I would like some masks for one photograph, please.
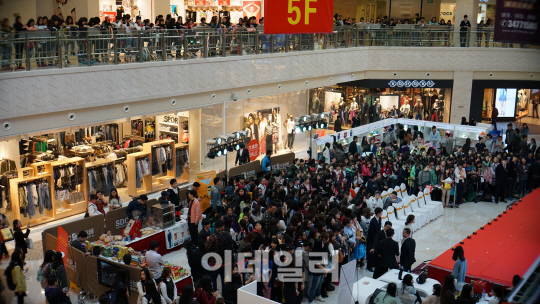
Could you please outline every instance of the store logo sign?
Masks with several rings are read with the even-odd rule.
[[[171,123],[178,124],[178,117],[172,116],[164,116],[164,122],[167,123]]]
[[[392,80],[388,83],[390,87],[408,87],[406,88],[415,87],[413,88],[422,87],[420,88],[428,87],[430,88],[435,86],[435,82],[431,80],[426,81],[424,80]]]

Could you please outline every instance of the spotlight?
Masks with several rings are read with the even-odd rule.
[[[302,128],[302,132],[305,132],[307,130],[306,126],[303,126]]]
[[[216,156],[214,151],[213,150],[212,148],[208,153],[207,156],[207,158],[212,159],[216,158],[214,157]]]
[[[214,139],[216,145],[221,145],[222,141],[222,138],[220,137],[218,137]]]
[[[218,157],[221,157],[222,155],[222,151],[220,150],[219,149],[216,153],[217,158]]]
[[[228,151],[227,147],[226,149],[225,147],[223,150],[223,155],[227,155]]]
[[[240,145],[239,144],[235,144],[234,148],[235,148],[236,151],[239,151],[240,147]]]
[[[311,131],[312,129],[312,125],[308,125],[307,129],[308,128],[307,130]]]
[[[223,144],[232,142],[234,139],[233,140],[234,135],[232,134],[223,134],[225,135],[221,135],[218,137],[222,139],[222,142],[219,144],[223,143]]]
[[[237,131],[233,133],[234,135],[234,140],[238,140],[245,137],[247,133],[247,131],[241,130],[239,131]]]
[[[299,126],[298,125],[295,129],[295,133],[301,133],[301,130]]]

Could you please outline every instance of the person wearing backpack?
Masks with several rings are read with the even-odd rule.
[[[48,285],[45,289],[45,295],[48,302],[49,303],[67,304],[71,304],[71,301],[66,292],[57,287],[58,283],[57,282],[57,278],[55,275],[51,274],[50,276],[46,278]]]
[[[18,254],[14,252],[11,256],[11,260],[9,265],[6,269],[4,273],[6,277],[7,284],[9,289],[15,292],[15,296],[17,297],[17,304],[24,304],[24,298],[26,295],[26,282],[23,271],[23,266],[22,253]]]
[[[56,275],[58,284],[57,286],[64,291],[69,291],[69,282],[67,278],[67,273],[65,267],[63,263],[63,259],[64,253],[62,252],[55,252],[52,264],[43,272],[43,276],[47,278],[52,274]]]
[[[48,268],[53,261],[54,251],[50,250],[47,250],[44,255],[44,261],[41,265],[37,272],[37,281],[41,283],[41,287],[44,289],[48,286],[49,286],[47,278],[43,276],[43,272]]]

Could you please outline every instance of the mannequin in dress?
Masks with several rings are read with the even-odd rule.
[[[315,113],[319,113],[320,103],[319,94],[318,92],[314,94],[314,97],[312,101],[312,114]]]
[[[344,113],[346,104],[345,103],[343,97],[340,97],[340,101],[338,106],[339,108],[339,115],[340,115],[342,120],[342,124],[345,125]]]

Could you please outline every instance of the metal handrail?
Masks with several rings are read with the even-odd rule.
[[[0,62],[3,71],[26,70],[35,70],[39,68],[64,68],[76,66],[90,66],[127,63],[142,63],[150,61],[159,61],[197,59],[211,57],[240,56],[250,54],[256,55],[270,53],[305,51],[374,46],[431,47],[530,47],[526,45],[510,44],[493,42],[493,27],[484,27],[474,31],[462,31],[452,26],[428,25],[405,25],[389,26],[373,24],[362,24],[353,26],[336,26],[333,33],[315,34],[264,34],[264,28],[260,26],[253,30],[241,28],[218,29],[206,27],[199,27],[192,29],[163,29],[135,30],[90,28],[85,31],[63,30],[55,31],[43,30],[12,33],[1,33],[0,40],[2,55]]]

